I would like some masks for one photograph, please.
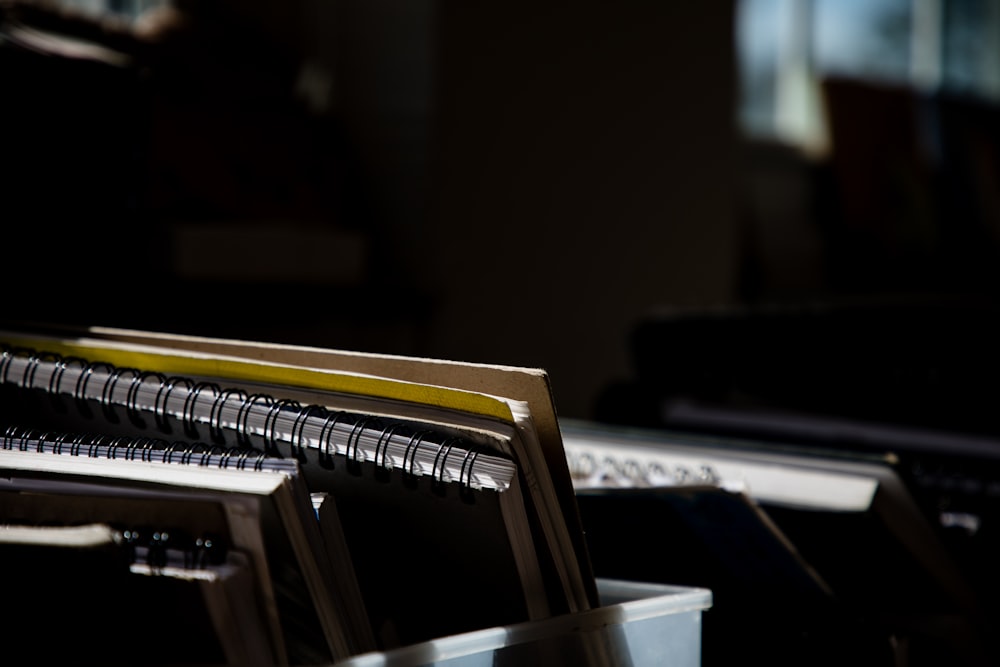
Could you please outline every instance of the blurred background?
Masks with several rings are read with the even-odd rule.
[[[1000,211],[1000,4],[986,0],[724,0],[708,3],[563,3],[354,0],[63,0],[44,3],[3,0],[0,36],[0,214],[7,318],[139,328],[546,368],[560,416],[648,424],[664,422],[664,397],[841,414],[934,427],[992,432]]]

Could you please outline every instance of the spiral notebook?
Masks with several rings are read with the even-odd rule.
[[[0,438],[0,514],[3,518],[0,542],[6,555],[34,563],[30,569],[4,569],[5,591],[22,593],[25,612],[42,604],[55,613],[102,601],[123,605],[106,613],[66,617],[73,643],[31,647],[28,630],[4,624],[4,646],[21,647],[39,660],[48,652],[74,663],[127,664],[137,658],[125,649],[149,641],[147,651],[169,627],[172,638],[162,657],[169,664],[321,664],[364,648],[348,632],[347,615],[354,611],[339,606],[310,498],[296,471],[285,462],[258,460],[253,467],[229,466],[227,458],[193,458],[194,450],[170,449],[166,440],[45,432],[8,426]],[[66,539],[85,527],[105,526],[114,538],[85,543]],[[119,610],[122,641],[110,641],[90,623],[111,624]],[[138,614],[133,602],[152,606]],[[163,454],[181,454],[169,462]],[[116,644],[124,653],[108,653]]]
[[[564,577],[564,586],[570,587],[571,611],[598,605],[596,582],[590,574],[590,565],[564,449],[548,374],[542,369],[359,352],[300,345],[279,344],[104,327],[91,327],[74,335],[117,344],[138,344],[157,348],[249,360],[265,360],[301,369],[368,374],[399,381],[489,395],[510,401],[515,419],[524,419],[524,414],[531,415],[522,431],[528,441],[517,454],[519,465],[524,469],[530,492],[538,498],[539,512],[551,511],[558,515],[545,521],[549,527],[547,540],[568,572]],[[465,403],[461,408],[473,411],[481,409]]]
[[[706,636],[714,656],[725,654],[721,665],[749,654],[751,641],[763,661],[800,665],[804,656],[846,645],[843,638],[899,637],[915,642],[938,642],[934,625],[944,619],[951,625],[944,642],[977,642],[978,593],[947,548],[941,531],[929,522],[893,467],[893,457],[801,448],[765,442],[631,428],[576,421],[563,423],[566,452],[574,477],[597,575],[712,587],[716,602]],[[640,525],[660,525],[664,532],[631,530]],[[792,639],[812,637],[806,653]]]
[[[475,392],[360,373],[334,371],[111,341],[58,338],[20,332],[8,334],[0,368],[0,417],[7,423],[30,428],[104,433],[114,437],[156,437],[208,443],[196,451],[188,447],[187,461],[215,456],[244,466],[256,456],[295,462],[311,493],[329,495],[335,506],[376,648],[385,649],[465,631],[535,619],[589,607],[587,591],[595,587],[583,554],[576,551],[575,516],[565,517],[541,456],[528,409],[521,402]],[[537,448],[533,459],[525,460],[528,447]]]
[[[161,661],[174,664],[204,662],[247,666],[277,664],[256,597],[247,594],[254,591],[252,568],[240,552],[230,551],[223,560],[201,564],[175,563],[174,549],[162,565],[149,566],[146,553],[134,557],[123,544],[128,532],[97,523],[65,526],[8,526],[0,531],[0,556],[4,562],[3,581],[6,604],[11,608],[3,627],[5,657],[21,664],[80,664],[129,665],[156,646]],[[172,635],[186,637],[184,642],[162,642],[165,627]],[[95,600],[109,600],[96,614]],[[58,624],[47,621],[57,614],[62,619]]]

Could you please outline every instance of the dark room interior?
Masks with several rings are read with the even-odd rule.
[[[929,515],[951,510],[976,513],[984,529],[955,548],[992,594],[1000,591],[988,561],[1000,553],[994,522],[1000,521],[1000,381],[1000,10],[995,3],[940,0],[555,3],[356,0],[0,0],[0,212],[7,321],[116,327],[545,369],[559,417],[621,427],[757,439],[845,452],[892,452]],[[931,647],[923,658],[897,650],[892,667],[964,663]],[[732,659],[705,638],[705,665]],[[890,666],[877,650],[854,663]]]

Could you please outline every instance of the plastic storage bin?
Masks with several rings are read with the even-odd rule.
[[[602,606],[588,611],[445,637],[389,651],[362,654],[337,663],[337,667],[482,667],[549,665],[624,667],[699,667],[701,660],[701,632],[702,612],[711,607],[712,595],[707,589],[605,579],[597,579]]]

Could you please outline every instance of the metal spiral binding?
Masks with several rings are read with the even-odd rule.
[[[387,460],[387,448],[393,434],[400,430],[402,425],[398,423],[387,426],[383,429],[376,442],[373,459],[374,465],[374,475],[377,480],[382,481],[389,481],[392,466]]]
[[[439,494],[443,494],[444,490],[444,483],[451,480],[449,479],[446,464],[449,456],[454,446],[458,443],[457,439],[452,438],[447,440],[439,446],[438,450],[434,458],[434,462],[431,474],[432,485],[432,489]],[[438,467],[440,462],[440,468]]]
[[[9,425],[0,436],[0,449],[106,459],[190,465],[242,470],[251,469],[258,471],[270,470],[290,473],[296,468],[293,461],[268,457],[263,451],[236,447],[227,448],[202,442],[191,443],[146,437],[111,436],[102,434],[84,434],[52,433]]]
[[[197,437],[197,417],[195,413],[195,409],[198,398],[205,389],[211,390],[213,394],[213,407],[217,404],[218,399],[222,397],[223,405],[226,399],[220,386],[213,382],[202,382],[194,383],[191,390],[185,398],[184,403],[184,408],[181,417],[185,433],[193,437]],[[211,430],[212,417],[210,413],[209,418],[209,425]]]
[[[629,487],[674,486],[696,484],[717,484],[722,480],[717,471],[709,464],[687,465],[675,461],[668,465],[657,459],[657,455],[651,454],[642,457],[597,451],[567,443],[566,455],[572,481],[575,486],[586,487]]]
[[[332,436],[332,430],[343,414],[336,412],[332,413],[322,406],[311,404],[300,410],[291,428],[290,437],[293,447],[297,448],[300,454],[304,454],[304,428],[307,420],[311,417],[323,418],[323,425],[319,432],[318,462],[322,467],[330,469],[334,467],[333,453],[331,451],[330,437]]]
[[[153,407],[154,415],[159,429],[164,432],[169,432],[170,428],[166,410],[167,402],[175,386],[175,382],[183,382],[189,391],[193,389],[194,383],[188,379],[176,377],[172,377],[163,379],[157,391]]]
[[[86,402],[95,400],[109,420],[118,421],[114,408],[123,408],[131,421],[140,426],[142,413],[152,413],[158,432],[171,434],[172,423],[179,423],[187,441],[200,440],[198,427],[207,426],[209,441],[217,446],[226,442],[226,432],[232,433],[238,446],[224,456],[243,462],[251,455],[237,449],[262,450],[261,457],[282,458],[280,444],[287,446],[289,458],[305,464],[308,450],[316,451],[315,459],[321,467],[333,468],[338,457],[350,473],[361,474],[365,463],[373,464],[375,478],[385,481],[396,470],[410,486],[421,476],[428,476],[433,488],[442,493],[448,483],[456,483],[462,491],[483,488],[506,489],[517,470],[511,460],[483,452],[474,443],[419,428],[402,421],[329,409],[316,404],[304,405],[295,400],[225,388],[212,381],[197,381],[187,378],[81,359],[0,344],[0,382],[28,389],[47,389],[52,396],[69,395],[86,415],[90,412]],[[203,450],[188,452],[187,459],[200,459]],[[166,456],[173,461],[172,450],[165,446]],[[260,438],[261,447],[254,446],[253,438]]]
[[[71,363],[78,364],[81,369],[87,365],[86,360],[78,357],[62,357],[55,355],[57,359],[56,363],[57,367],[55,371],[50,378],[48,389],[50,394],[58,394],[62,393],[61,383],[63,375]]]
[[[227,542],[216,535],[209,534],[194,536],[182,531],[160,528],[132,527],[121,527],[114,530],[113,540],[125,550],[125,556],[129,563],[148,566],[153,574],[157,574],[169,567],[179,567],[186,570],[201,569],[213,564],[217,565],[225,561],[228,548]]]
[[[237,389],[227,389],[218,393],[212,403],[208,424],[211,437],[217,440],[224,438],[224,434],[223,427],[221,423],[221,406],[233,396],[236,396],[241,403],[241,415],[246,408],[248,396],[245,391]]]
[[[417,482],[418,476],[414,474],[413,470],[416,454],[425,437],[428,435],[428,431],[418,431],[411,436],[404,451],[402,460],[403,482],[413,487]]]
[[[129,388],[130,396],[135,385],[135,379],[141,377],[141,373],[138,369],[127,368],[115,368],[111,373],[108,379],[102,387],[101,400],[101,404],[108,419],[113,422],[117,420],[114,410],[114,406],[111,401],[115,388],[123,374],[131,374],[132,378],[132,382]],[[128,404],[128,400],[126,400],[126,405]]]
[[[278,401],[266,394],[256,393],[252,395],[244,394],[239,406],[235,427],[238,440],[246,446],[251,446],[251,428],[249,424],[249,419],[255,406],[259,401],[267,410],[264,420],[262,437],[265,451],[276,455],[280,453],[278,449],[274,432],[277,416],[281,409],[283,401]]]
[[[263,438],[265,445],[265,450],[279,455],[277,428],[277,419],[282,410],[288,409],[302,413],[303,409],[300,403],[292,399],[285,398],[276,400],[269,396],[261,394],[255,394],[247,404],[248,408],[244,415],[244,419],[238,422],[238,432],[242,432],[246,444],[250,443],[249,427],[247,421],[250,411],[257,400],[263,400],[268,409],[264,420],[263,433]],[[300,438],[292,438],[290,443],[292,456],[301,462],[306,460],[305,451],[302,446],[300,433]],[[300,419],[296,418],[297,424]]]

